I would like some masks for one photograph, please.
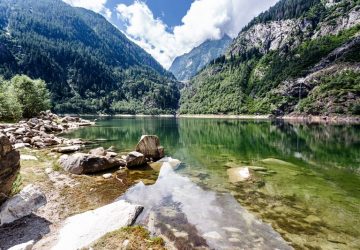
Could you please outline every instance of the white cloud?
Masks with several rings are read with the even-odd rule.
[[[119,17],[125,24],[125,28],[124,33],[135,42],[158,60],[165,68],[169,68],[173,60],[178,56],[188,52],[208,39],[220,39],[225,33],[232,37],[236,37],[239,31],[255,16],[275,4],[279,0],[197,0],[193,2],[187,13],[182,20],[182,24],[173,28],[173,32],[168,32],[169,28],[160,19],[156,19],[151,11],[144,2],[137,0],[131,5],[126,5],[122,4],[118,5],[116,9]]]
[[[107,18],[110,19],[112,13],[111,12],[108,8],[105,7],[107,0],[62,0],[66,3],[71,5],[75,7],[82,7],[93,11],[99,13],[103,15]]]

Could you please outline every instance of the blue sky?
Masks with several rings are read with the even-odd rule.
[[[181,24],[181,20],[186,14],[191,5],[194,0],[148,0],[144,1],[152,11],[155,17],[155,18],[159,18],[170,27],[176,26]],[[130,5],[134,3],[134,0],[109,0],[105,5],[110,9],[115,8],[118,4],[122,3],[126,5]]]
[[[101,14],[116,26],[131,40],[147,51],[160,63],[166,68],[170,67],[172,62],[176,57],[188,52],[195,47],[208,40],[215,40],[220,39],[226,34],[233,38],[237,36],[240,30],[253,18],[275,4],[279,0],[62,0],[73,6],[86,8]]]

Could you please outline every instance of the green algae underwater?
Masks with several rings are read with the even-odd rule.
[[[90,147],[106,147],[114,146],[118,153],[132,151],[142,134],[157,134],[168,155],[184,162],[177,173],[190,179],[200,187],[220,193],[230,193],[238,203],[259,219],[271,225],[294,249],[360,249],[360,125],[292,124],[278,121],[234,120],[227,119],[161,118],[98,118],[96,126],[79,129],[64,135],[70,138],[81,138],[96,142]],[[252,176],[248,182],[230,183],[227,170],[231,168],[248,166]],[[148,179],[143,176],[138,181],[142,181],[146,184],[154,184],[157,173],[147,169]],[[101,195],[107,195],[105,190]]]

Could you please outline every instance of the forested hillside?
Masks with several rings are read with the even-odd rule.
[[[198,114],[273,114],[277,115],[294,114],[334,115],[339,114],[360,115],[360,0],[344,0],[340,1],[328,0],[282,0],[268,11],[258,16],[245,27],[234,41],[225,55],[218,58],[191,80],[190,87],[183,90],[182,95],[180,112]]]
[[[52,95],[53,108],[57,112],[67,112],[90,113],[100,112],[113,113],[145,113],[174,112],[178,106],[179,92],[176,87],[176,81],[172,74],[168,72],[148,54],[142,49],[130,41],[102,16],[81,8],[74,8],[59,0],[1,0],[0,5],[0,74],[8,80],[16,74],[25,74],[34,79],[40,78],[45,81]]]

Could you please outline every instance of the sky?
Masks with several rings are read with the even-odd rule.
[[[150,54],[161,64],[167,69],[170,67],[172,62],[176,57],[187,53],[207,40],[215,40],[220,39],[226,34],[233,38],[237,36],[240,30],[254,17],[275,4],[279,0],[62,0],[73,6],[86,8],[101,14],[117,27],[131,40],[147,51]]]

